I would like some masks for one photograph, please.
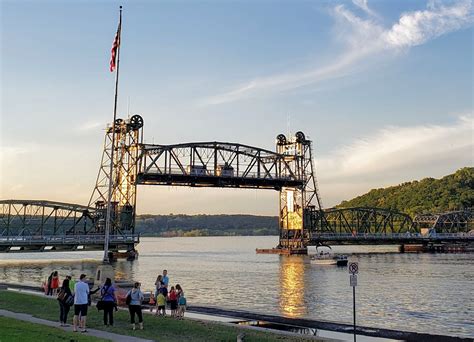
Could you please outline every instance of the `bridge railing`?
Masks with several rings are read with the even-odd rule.
[[[55,245],[60,244],[100,244],[104,243],[104,235],[94,235],[70,235],[54,236],[56,235],[48,236],[6,236],[0,237],[0,244],[19,244],[24,245],[47,244],[51,244]],[[111,235],[108,240],[113,243],[139,243],[139,235]]]
[[[415,239],[420,240],[431,240],[435,239],[440,240],[456,240],[461,239],[474,240],[474,234],[467,232],[461,232],[457,233],[435,233],[431,234],[423,235],[419,233],[394,233],[390,234],[378,233],[360,233],[356,234],[344,233],[339,234],[331,233],[326,233],[318,234],[313,233],[311,237],[314,240],[349,240],[347,241],[354,240],[411,240]]]
[[[240,178],[263,179],[295,180],[303,181],[304,179],[303,175],[294,176],[287,174],[283,174],[279,175],[266,173],[262,172],[252,171],[247,172],[235,170],[231,172],[224,172],[220,170],[209,169],[203,170],[201,169],[197,170],[193,170],[176,168],[173,168],[162,171],[156,169],[148,171],[147,170],[147,174],[174,175],[179,175],[197,177],[208,177],[231,178]]]

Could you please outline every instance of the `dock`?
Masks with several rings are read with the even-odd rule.
[[[268,254],[289,255],[306,255],[307,253],[307,249],[305,248],[280,248],[262,249],[258,249],[257,247],[256,252],[258,254]]]

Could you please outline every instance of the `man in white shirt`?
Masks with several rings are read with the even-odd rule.
[[[86,319],[88,306],[89,290],[89,285],[85,281],[86,275],[81,273],[80,277],[80,281],[75,284],[74,295],[74,308],[73,327],[73,331],[77,332],[78,321],[80,320],[79,325],[81,329],[81,332],[87,332],[86,327]]]

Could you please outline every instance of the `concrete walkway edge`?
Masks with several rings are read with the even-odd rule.
[[[71,327],[60,327],[58,322],[55,322],[47,320],[34,317],[31,315],[22,313],[18,313],[6,310],[0,309],[0,316],[8,317],[19,320],[48,326],[60,329],[67,332],[72,332]],[[92,336],[105,339],[108,339],[115,342],[152,342],[154,341],[125,335],[121,335],[109,332],[93,329],[88,329],[87,333],[83,334],[84,335]],[[81,334],[79,331],[77,334]]]

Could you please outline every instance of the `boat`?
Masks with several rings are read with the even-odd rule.
[[[313,264],[322,265],[328,265],[347,266],[348,260],[347,255],[335,255],[329,250],[323,250],[317,249],[321,246],[308,246],[308,254],[311,256],[309,261]]]
[[[347,266],[348,262],[348,257],[345,255],[336,255],[334,258],[336,261],[337,266]]]

